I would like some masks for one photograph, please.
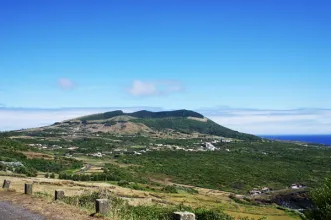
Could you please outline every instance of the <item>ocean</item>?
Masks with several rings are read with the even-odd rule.
[[[331,135],[260,135],[260,137],[271,139],[282,140],[294,141],[298,141],[310,143],[320,144],[329,145],[331,146]]]

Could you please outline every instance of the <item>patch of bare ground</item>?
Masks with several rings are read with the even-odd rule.
[[[192,117],[188,117],[188,119],[199,121],[203,122],[207,122],[209,120],[206,118],[200,118]]]
[[[52,201],[48,199],[44,198],[38,198],[34,196],[25,195],[21,193],[14,192],[10,192],[1,190],[0,195],[1,201],[7,201],[11,203],[22,207],[32,212],[43,216],[47,219],[52,220],[78,220],[76,219],[85,220],[94,219],[88,215],[92,214],[81,210],[77,207],[72,206],[59,202]]]
[[[140,132],[148,132],[152,131],[150,128],[145,125],[141,123],[135,123],[131,122],[127,121],[129,122],[116,123],[116,124],[111,126],[107,126],[103,124],[88,124],[84,126],[84,130],[85,129],[90,132],[94,133],[97,132],[101,132],[117,134],[136,134]]]
[[[36,159],[34,158],[41,159],[50,160],[54,159],[54,157],[48,154],[45,154],[37,152],[21,151],[21,153],[22,153],[26,156],[27,156],[28,159]]]

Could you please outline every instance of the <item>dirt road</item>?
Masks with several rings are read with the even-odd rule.
[[[39,220],[78,220],[90,220],[94,219],[88,215],[92,214],[83,211],[76,207],[70,206],[60,202],[57,202],[43,198],[36,198],[36,197],[13,192],[8,192],[0,190],[0,220]]]
[[[16,205],[14,205],[10,203],[2,201],[0,201],[0,220],[17,220],[21,219],[30,220],[44,220],[45,218],[39,215],[34,214],[32,213],[28,210]]]

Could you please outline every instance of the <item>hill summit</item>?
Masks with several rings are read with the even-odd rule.
[[[116,111],[107,112],[99,114],[90,115],[79,118],[81,120],[103,120],[118,116],[129,116],[139,118],[157,118],[178,117],[189,117],[200,118],[204,118],[204,116],[196,112],[188,110],[179,110],[169,111],[153,112],[145,110],[143,110],[131,113],[124,113],[124,112],[120,110],[116,110]]]
[[[116,135],[139,135],[155,137],[170,138],[194,138],[214,136],[237,139],[240,140],[249,140],[253,141],[261,139],[253,135],[238,132],[222,126],[207,118],[201,114],[193,111],[183,109],[183,110],[153,112],[145,110],[129,113],[125,113],[120,110],[113,111],[85,116],[74,119],[58,122],[49,127],[64,129],[82,133],[108,133]]]

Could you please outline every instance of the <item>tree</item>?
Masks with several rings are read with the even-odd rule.
[[[49,174],[47,172],[45,175],[45,178],[49,178]]]
[[[325,182],[318,188],[312,191],[311,195],[313,202],[316,207],[316,208],[307,212],[306,215],[308,219],[316,220],[320,220],[331,219],[331,177],[327,178],[326,178]]]
[[[53,173],[51,173],[50,176],[50,178],[55,178],[55,174]]]

